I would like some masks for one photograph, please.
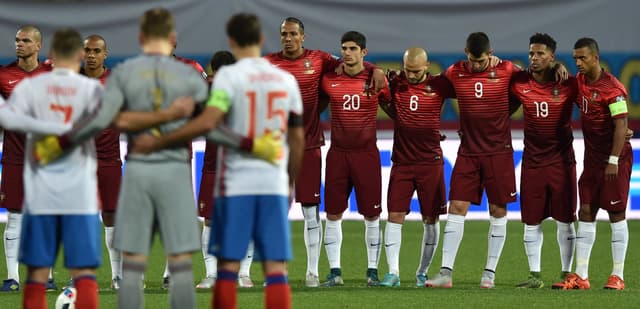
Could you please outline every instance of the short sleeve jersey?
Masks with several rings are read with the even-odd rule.
[[[231,65],[224,66],[216,73],[208,105],[220,108],[226,113],[224,123],[232,131],[243,136],[257,137],[269,132],[276,134],[282,134],[282,138],[286,140],[286,133],[290,114],[302,116],[303,108],[298,84],[292,75],[275,67],[264,58],[245,58]],[[288,158],[288,148],[285,142],[282,158],[275,165],[241,151],[219,146],[215,196],[264,195],[281,195],[285,196],[289,195]]]
[[[530,167],[540,167],[554,164],[558,162],[575,163],[575,158],[572,145],[573,137],[571,123],[571,117],[577,94],[577,80],[573,77],[561,83],[553,81],[542,84],[538,82],[527,72],[521,71],[514,76],[511,87],[511,94],[522,103],[524,118],[524,145],[523,164]]]
[[[24,173],[25,211],[34,214],[94,214],[98,212],[95,147],[93,141],[89,140],[71,150],[68,154],[45,166],[40,166],[33,158],[32,151],[34,142],[43,137],[28,133],[25,146],[26,154]],[[53,122],[72,123],[85,118],[97,109],[102,99],[103,89],[99,82],[67,69],[55,69],[54,71],[23,80],[15,89],[9,101],[14,109],[35,118]]]
[[[440,116],[444,100],[455,96],[454,90],[448,80],[442,75],[433,76],[429,74],[423,82],[411,85],[403,74],[391,82],[392,103],[395,111],[394,122],[394,140],[392,156],[392,161],[397,164],[443,164],[442,155],[442,150],[440,146]]]
[[[615,128],[612,120],[616,118],[622,118],[627,117],[628,113],[626,107],[623,112],[611,114],[610,105],[617,104],[627,106],[627,92],[623,85],[611,74],[603,71],[601,77],[593,83],[589,83],[584,74],[578,73],[577,77],[579,90],[577,103],[581,111],[582,123],[582,129],[585,140],[585,163],[599,163],[607,161],[613,146],[613,137]]]
[[[495,67],[491,67],[482,72],[472,72],[467,61],[459,61],[448,68],[445,74],[454,87],[458,101],[461,135],[461,142],[458,153],[462,155],[477,156],[512,152],[508,91],[511,77],[519,68],[509,61],[503,61]]]
[[[99,166],[121,166],[122,162],[120,156],[120,145],[119,140],[120,132],[112,128],[106,128],[95,137],[96,151]],[[104,72],[99,78],[100,83],[104,86],[106,84],[106,80],[110,73],[110,69],[106,68]]]
[[[300,88],[304,110],[303,119],[305,134],[305,149],[317,148],[324,145],[324,138],[319,116],[320,112],[318,109],[319,90],[321,79],[324,73],[331,72],[335,69],[338,64],[338,60],[326,52],[315,50],[305,49],[303,54],[297,58],[293,59],[286,58],[282,52],[273,53],[265,55],[265,58],[270,61],[273,65],[292,74],[296,79]]]

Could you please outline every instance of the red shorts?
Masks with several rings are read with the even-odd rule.
[[[411,200],[414,191],[417,191],[422,216],[425,217],[437,218],[438,216],[447,212],[446,203],[446,190],[444,180],[444,169],[443,165],[396,165],[394,164],[391,169],[387,202],[388,212],[398,212],[409,213]]]
[[[531,225],[540,223],[546,218],[550,216],[559,222],[569,223],[576,220],[577,187],[576,180],[576,170],[575,163],[567,163],[560,162],[546,166],[537,168],[528,168],[523,166],[521,172],[521,190],[520,194],[522,222]]]
[[[97,170],[98,191],[103,212],[114,212],[117,207],[119,193],[122,177],[122,168],[119,166],[99,166]]]
[[[202,171],[201,179],[198,197],[198,216],[202,217],[206,219],[210,219],[213,210],[214,200],[214,196],[213,196],[215,177],[216,173],[214,172]]]
[[[14,165],[4,164],[2,166],[0,190],[0,207],[5,208],[9,210],[21,212],[23,208],[23,199],[24,195],[23,186],[23,165]]]
[[[295,184],[295,196],[296,202],[307,204],[320,204],[321,172],[322,165],[321,160],[321,152],[320,148],[306,149],[304,153],[302,165]]]
[[[378,216],[381,212],[381,164],[378,150],[362,152],[347,152],[329,149],[327,156],[326,162],[325,191],[325,209],[328,214],[341,214],[348,208],[348,199],[352,189],[355,189],[356,199],[359,213],[366,217],[371,217]]]
[[[582,174],[578,182],[580,199],[580,205],[590,204],[594,204],[607,211],[617,212],[626,210],[630,184],[630,179],[633,162],[633,158],[630,154],[619,159],[618,172],[618,177],[613,181],[604,181],[604,170],[607,165],[597,166],[585,166]]]
[[[508,203],[516,201],[516,190],[514,164],[512,153],[499,154],[483,156],[470,156],[458,155],[452,173],[450,185],[450,193],[449,200],[468,201],[474,204],[479,205],[481,201],[483,189],[485,189],[490,204],[505,205]]]

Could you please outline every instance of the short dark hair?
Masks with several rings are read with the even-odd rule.
[[[286,22],[294,23],[298,24],[300,30],[300,34],[304,34],[304,26],[303,22],[299,19],[295,17],[288,17],[284,19],[283,23]]]
[[[42,43],[42,34],[40,30],[37,26],[33,25],[23,25],[17,30],[20,32],[33,32],[35,41],[38,42]]]
[[[483,32],[474,32],[468,35],[466,42],[466,50],[470,53],[475,57],[481,57],[482,54],[490,51],[491,47],[490,46],[490,42],[489,38],[487,34]]]
[[[366,39],[365,35],[359,32],[355,31],[349,31],[345,33],[344,33],[341,39],[341,44],[346,42],[351,41],[355,42],[361,49],[365,49],[366,47]]]
[[[175,21],[173,16],[167,9],[159,7],[160,8],[155,8],[145,11],[141,18],[140,25],[140,29],[143,34],[148,37],[157,38],[168,38],[171,32],[175,31]]]
[[[74,56],[77,52],[83,49],[83,41],[81,36],[79,32],[74,29],[70,28],[64,28],[56,31],[53,35],[51,46],[51,49],[57,57],[65,58],[69,58]]]
[[[584,37],[577,40],[574,45],[574,49],[578,49],[581,48],[586,47],[592,52],[596,54],[599,54],[599,49],[598,44],[595,39],[587,37]]]
[[[214,54],[211,59],[210,62],[211,70],[216,71],[222,66],[232,64],[236,62],[235,58],[231,52],[224,50],[222,50],[215,53]]]
[[[107,50],[107,45],[106,40],[100,35],[96,34],[92,34],[86,37],[85,37],[84,41],[91,40],[99,40],[103,42],[104,44],[104,49]]]
[[[260,43],[261,31],[261,27],[259,19],[255,14],[247,13],[240,13],[232,16],[227,23],[226,30],[227,35],[237,43],[239,47],[244,47]]]
[[[549,34],[545,33],[537,33],[530,37],[529,44],[542,44],[546,45],[547,48],[551,50],[552,53],[555,53],[557,43],[556,42]]]

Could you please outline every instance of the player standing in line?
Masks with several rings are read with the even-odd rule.
[[[296,175],[300,167],[304,150],[303,107],[297,82],[292,75],[271,65],[267,60],[260,58],[260,52],[263,39],[258,18],[252,14],[241,13],[233,16],[228,22],[226,29],[232,51],[238,62],[221,68],[214,79],[211,95],[206,108],[202,114],[179,130],[154,139],[152,148],[165,147],[188,140],[216,127],[223,117],[226,125],[234,132],[252,137],[261,134],[285,135],[290,149],[283,149],[279,158],[270,164],[225,147],[219,149],[218,174],[216,185],[216,203],[212,219],[212,227],[209,251],[218,257],[218,277],[214,289],[213,308],[237,308],[236,284],[240,263],[251,240],[255,243],[256,252],[263,258],[263,266],[266,278],[265,300],[266,308],[291,308],[291,298],[286,273],[286,263],[291,257],[290,235],[288,217],[289,198]]]
[[[424,227],[420,263],[416,273],[416,286],[424,287],[429,267],[439,240],[439,215],[446,213],[446,190],[444,182],[444,164],[442,150],[440,146],[440,112],[445,99],[455,97],[455,93],[449,81],[442,75],[433,76],[427,72],[429,64],[426,51],[418,47],[413,47],[406,50],[403,57],[403,72],[398,76],[390,80],[391,102],[386,102],[382,99],[381,106],[394,120],[394,141],[392,157],[393,164],[388,189],[388,207],[389,215],[385,231],[385,249],[390,271],[379,284],[383,286],[391,287],[400,286],[399,269],[399,259],[402,236],[402,225],[409,208],[413,192],[417,190]]]
[[[451,178],[450,203],[448,219],[444,230],[442,266],[439,277],[426,281],[426,286],[452,288],[452,272],[455,259],[463,234],[465,216],[471,203],[480,205],[482,190],[486,189],[489,202],[490,226],[488,237],[488,258],[480,283],[480,288],[493,288],[496,267],[506,238],[506,204],[516,200],[515,177],[511,140],[509,104],[508,93],[510,80],[513,74],[521,70],[509,61],[503,61],[495,67],[489,67],[489,57],[493,54],[487,34],[476,31],[468,36],[465,49],[468,61],[459,61],[448,68],[444,74],[453,84],[457,96],[460,113],[460,122],[461,142]]]
[[[569,274],[564,281],[553,285],[553,289],[590,289],[588,274],[589,259],[596,235],[596,214],[600,208],[607,211],[611,225],[611,244],[613,264],[613,269],[604,289],[624,290],[625,286],[623,272],[629,237],[628,227],[625,215],[627,206],[633,157],[631,145],[625,138],[628,120],[627,92],[623,85],[612,75],[603,70],[599,62],[599,50],[597,42],[591,38],[581,38],[574,45],[573,57],[579,72],[577,76],[578,86],[578,103],[582,118],[582,129],[585,141],[584,169],[578,183],[580,198],[579,220],[576,241],[576,270],[574,274]]]
[[[365,218],[365,241],[368,259],[367,284],[372,287],[379,284],[377,268],[381,251],[382,239],[379,221],[381,210],[381,176],[379,151],[376,144],[376,117],[378,106],[378,97],[382,95],[389,96],[388,88],[376,94],[369,86],[373,70],[364,66],[363,59],[367,52],[365,35],[355,31],[348,31],[341,37],[341,46],[344,71],[340,76],[334,72],[323,75],[321,89],[328,97],[331,110],[331,144],[326,161],[325,191],[327,218],[325,230],[325,248],[329,260],[330,272],[323,286],[343,285],[340,260],[342,239],[342,214],[347,208],[347,202],[351,190],[355,188],[358,210]]]
[[[37,162],[37,149],[34,143],[39,139],[40,135],[28,134],[26,141],[24,174],[25,194],[23,232],[24,236],[21,240],[19,260],[28,266],[28,276],[23,298],[23,308],[46,308],[45,285],[61,244],[64,246],[65,266],[70,269],[77,292],[75,306],[79,308],[98,308],[98,289],[95,276],[96,268],[100,266],[102,257],[100,241],[99,205],[97,187],[95,148],[93,141],[88,141],[74,148],[65,156],[53,164],[42,166]],[[103,89],[99,82],[78,74],[83,56],[83,43],[80,34],[72,29],[62,29],[53,34],[51,53],[56,67],[52,72],[25,79],[16,87],[8,103],[16,110],[39,119],[64,123],[76,122],[99,107],[103,94]]]
[[[516,73],[513,78],[510,93],[523,106],[524,116],[524,146],[520,192],[521,196],[522,220],[524,227],[524,245],[529,264],[530,274],[528,279],[516,286],[523,288],[543,288],[545,283],[541,280],[541,255],[543,240],[542,221],[551,216],[557,223],[557,236],[563,273],[571,272],[575,245],[575,229],[573,223],[575,219],[577,187],[575,157],[572,145],[573,140],[571,117],[577,94],[577,82],[573,77],[561,83],[555,80],[552,65],[555,59],[556,42],[549,34],[537,33],[529,39],[529,70]]]
[[[98,191],[102,208],[101,217],[104,225],[105,239],[105,243],[108,250],[112,275],[111,288],[118,290],[122,276],[121,263],[121,253],[113,249],[113,242],[115,214],[122,176],[122,165],[119,140],[120,132],[112,128],[107,128],[95,137],[96,155],[98,162],[97,176],[98,182]],[[106,40],[96,33],[85,38],[84,43],[84,64],[81,73],[89,77],[99,79],[104,87],[107,78],[110,73],[110,69],[105,66],[104,62],[108,54]]]
[[[3,139],[2,170],[0,193],[0,199],[1,207],[6,208],[8,212],[8,219],[4,232],[4,245],[7,273],[7,279],[3,281],[0,291],[19,291],[20,287],[18,268],[18,252],[20,240],[23,200],[23,182],[24,148],[25,138],[24,134],[5,130]],[[42,45],[42,35],[40,30],[31,24],[18,28],[15,39],[15,47],[17,60],[5,66],[0,69],[0,93],[4,99],[8,99],[14,89],[23,78],[34,76],[41,73],[51,71],[51,63],[40,63],[38,59],[39,51]],[[47,284],[47,290],[58,290],[51,275]]]
[[[206,145],[203,162],[202,173],[198,198],[198,215],[204,218],[204,222],[202,230],[201,241],[206,274],[205,278],[195,286],[199,289],[209,289],[214,286],[217,274],[217,262],[216,257],[208,253],[208,249],[211,221],[211,216],[214,205],[214,199],[213,194],[216,171],[218,146],[214,142],[206,141]],[[235,63],[235,59],[231,53],[227,51],[218,51],[213,56],[210,62],[212,73],[209,77],[213,79],[221,66]]]

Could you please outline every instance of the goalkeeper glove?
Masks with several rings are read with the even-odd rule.
[[[62,145],[60,140],[58,136],[51,135],[43,138],[36,142],[35,142],[33,150],[33,155],[36,161],[41,165],[47,165],[52,161],[58,158],[62,155],[63,151]]]
[[[244,139],[241,148],[247,151],[249,151],[255,156],[266,161],[275,165],[282,158],[283,152],[283,148],[282,141],[279,135],[274,135],[271,131],[262,136],[252,139]]]

